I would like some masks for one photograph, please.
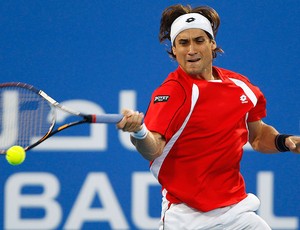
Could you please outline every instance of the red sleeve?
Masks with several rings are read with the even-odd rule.
[[[186,94],[184,89],[182,85],[178,82],[174,80],[171,80],[164,83],[157,89],[153,92],[149,106],[145,116],[144,122],[149,130],[159,133],[167,138],[165,133],[171,131],[167,129],[173,129],[175,130],[170,132],[175,132],[176,127],[172,123],[172,127],[170,127],[173,119],[178,113],[180,109],[186,101]]]
[[[255,86],[254,91],[257,97],[257,102],[255,106],[250,110],[248,114],[248,118],[247,120],[248,122],[252,122],[260,120],[265,117],[266,117],[267,113],[266,112],[266,100],[262,92],[256,87]]]
[[[252,122],[260,120],[265,117],[266,117],[267,113],[266,112],[266,100],[263,94],[259,88],[259,87],[256,86],[252,84],[248,78],[240,74],[233,73],[235,78],[242,80],[245,84],[247,84],[256,96],[257,100],[257,102],[255,106],[249,111],[247,120],[248,122]]]

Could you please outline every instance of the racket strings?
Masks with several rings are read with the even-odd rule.
[[[35,139],[39,139],[46,134],[54,121],[54,114],[49,103],[35,92],[31,91],[30,89],[14,86],[10,87],[0,88],[0,110],[1,114],[0,121],[0,150],[6,149],[13,145],[19,145],[25,147],[29,146],[31,143],[35,142]]]

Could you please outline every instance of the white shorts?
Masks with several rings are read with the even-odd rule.
[[[260,202],[258,198],[254,195],[250,193],[245,199],[234,205],[222,208],[217,209],[207,212],[201,212],[189,207],[183,203],[179,204],[171,204],[169,208],[169,203],[164,197],[162,205],[162,218],[160,222],[159,230],[259,230],[272,230],[265,221],[254,212],[260,207]]]

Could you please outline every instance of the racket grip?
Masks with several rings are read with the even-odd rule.
[[[103,114],[99,115],[93,115],[92,123],[117,123],[121,121],[123,117],[123,115],[121,114]]]

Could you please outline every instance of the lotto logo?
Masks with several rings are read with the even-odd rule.
[[[185,21],[188,23],[192,22],[196,20],[194,17],[190,17],[192,18],[189,18]]]
[[[244,103],[248,103],[247,97],[243,94],[244,95],[240,96],[240,100],[242,104],[243,103],[244,105]]]

